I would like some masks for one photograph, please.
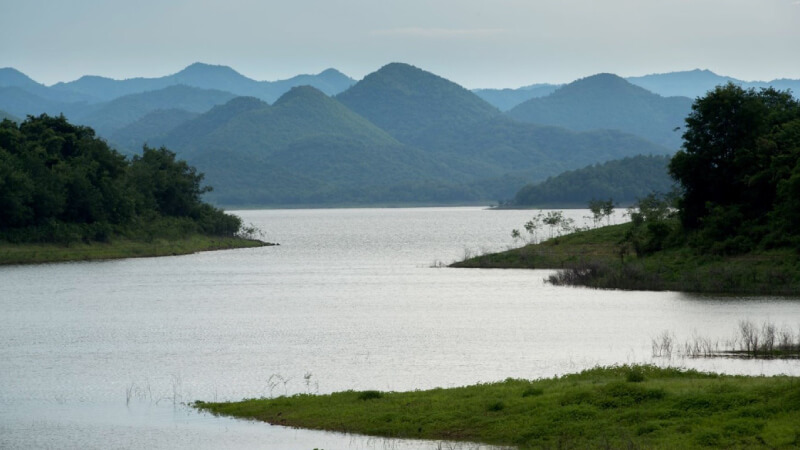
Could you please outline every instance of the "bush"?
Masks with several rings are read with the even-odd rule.
[[[357,398],[360,400],[364,401],[376,399],[379,399],[383,397],[383,395],[380,391],[374,390],[366,390],[368,391],[363,391],[359,393]]]

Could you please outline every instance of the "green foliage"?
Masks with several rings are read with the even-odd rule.
[[[673,183],[667,172],[669,157],[653,155],[639,155],[592,165],[579,169],[565,172],[536,184],[528,184],[517,192],[512,202],[515,206],[548,205],[584,205],[597,198],[612,198],[624,204],[631,204],[637,199],[654,192],[664,192],[670,190]]]
[[[632,226],[628,230],[623,244],[628,243],[632,245],[637,255],[641,256],[651,254],[666,248],[668,240],[672,237],[676,240],[681,231],[679,224],[675,219],[676,211],[675,207],[676,197],[674,193],[666,194],[659,194],[653,193],[639,200],[629,211]]]
[[[368,400],[379,399],[383,397],[383,395],[380,391],[374,390],[366,390],[368,391],[363,391],[359,393],[357,397],[358,399],[364,401]]]
[[[695,102],[687,119],[683,150],[677,153],[670,163],[669,171],[683,189],[679,204],[681,221],[685,229],[698,231],[693,241],[701,249],[718,253],[739,253],[750,250],[761,244],[780,245],[797,241],[800,231],[796,225],[796,198],[793,191],[800,162],[800,103],[787,92],[780,92],[773,89],[747,90],[732,84],[717,88]]]
[[[209,189],[201,186],[203,176],[183,161],[176,160],[175,154],[163,148],[156,150],[145,147],[141,156],[137,156],[130,162],[95,136],[93,129],[69,124],[65,118],[42,115],[38,117],[30,117],[19,125],[9,121],[0,122],[0,207],[4,213],[0,217],[0,238],[15,242],[49,242],[68,243],[80,240],[106,242],[114,235],[124,235],[147,229],[159,236],[166,230],[181,230],[187,233],[202,233],[232,237],[240,227],[240,220],[202,202],[201,195]],[[177,221],[168,227],[152,226],[165,220]]]

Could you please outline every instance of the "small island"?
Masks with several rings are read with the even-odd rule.
[[[97,137],[91,128],[72,125],[63,116],[53,117],[43,114],[17,123],[7,119],[0,122],[0,257],[0,264],[17,264],[186,254],[199,251],[264,246],[268,244],[256,239],[257,230],[243,226],[241,219],[202,201],[202,195],[212,189],[201,184],[204,176],[165,148],[154,149],[145,146],[142,153],[129,160]]]

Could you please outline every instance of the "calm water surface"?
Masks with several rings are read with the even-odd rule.
[[[672,293],[624,292],[555,287],[542,283],[549,271],[452,269],[431,267],[477,252],[503,249],[511,244],[510,233],[533,215],[531,211],[489,211],[478,208],[423,208],[241,211],[236,213],[265,231],[265,239],[282,244],[276,247],[203,253],[187,256],[0,268],[0,448],[241,448],[298,449],[437,448],[441,443],[396,441],[290,429],[199,414],[181,403],[196,400],[227,400],[304,392],[324,393],[346,389],[406,390],[465,385],[513,377],[536,378],[577,371],[598,365],[641,362],[676,365],[730,373],[800,375],[800,361],[652,359],[650,340],[667,329],[681,341],[696,335],[721,340],[733,338],[739,320],[765,321],[800,329],[799,299],[714,297]],[[568,211],[578,220],[588,211]]]

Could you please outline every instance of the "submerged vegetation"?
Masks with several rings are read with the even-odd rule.
[[[794,330],[785,326],[779,327],[771,322],[764,322],[759,326],[748,320],[743,320],[739,322],[737,335],[731,339],[722,341],[696,335],[691,339],[680,345],[673,333],[665,331],[651,341],[653,357],[673,358],[673,356],[694,358],[705,357],[783,358],[800,358],[800,331],[796,335]]]
[[[698,448],[710,446],[728,448],[788,448],[800,445],[800,382],[794,377],[751,377],[720,375],[687,370],[646,366],[622,366],[595,369],[551,379],[529,380],[509,379],[501,382],[454,388],[407,392],[350,391],[324,395],[299,395],[288,397],[254,399],[230,403],[195,402],[196,407],[217,414],[253,419],[281,425],[391,437],[458,440],[532,448]]]
[[[54,261],[68,259],[74,254],[77,259],[184,253],[207,249],[259,245],[259,242],[240,242],[242,234],[251,234],[238,217],[226,213],[202,201],[202,195],[212,189],[201,184],[204,176],[165,148],[154,149],[145,147],[142,153],[128,160],[95,136],[91,128],[71,125],[64,117],[31,117],[19,124],[6,120],[0,123],[0,223],[0,263]]]

